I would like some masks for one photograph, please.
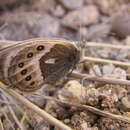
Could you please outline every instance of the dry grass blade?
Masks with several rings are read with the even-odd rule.
[[[21,125],[13,109],[11,105],[7,104],[7,106],[9,110],[9,111],[11,114],[16,123],[21,130],[25,130],[24,129]],[[2,95],[4,100],[9,103],[8,98],[7,97]]]
[[[4,127],[2,122],[0,118],[0,130],[4,130]]]
[[[42,95],[36,95],[35,93],[34,97],[35,96],[46,99],[55,101],[59,103],[67,105],[76,107],[80,109],[86,110],[99,115],[109,118],[118,120],[128,123],[130,123],[130,118],[129,118],[125,116],[117,115],[110,113],[106,111],[100,110],[94,107],[86,105],[78,104],[71,103],[63,101],[61,101],[57,99],[47,96],[42,96],[44,95],[40,96]]]
[[[9,106],[8,105],[9,110],[13,117],[15,121],[20,129],[20,130],[24,130],[24,129],[20,123],[15,113],[11,107]]]
[[[128,49],[126,50],[130,49],[130,46],[126,45],[115,45],[107,43],[100,43],[92,42],[88,42],[86,41],[85,45],[86,43],[86,47],[93,47],[106,48],[119,49]],[[2,40],[0,40],[0,45],[5,44],[7,45],[5,46],[10,46],[10,44],[15,44],[19,42],[15,41],[3,40]]]
[[[126,50],[130,49],[130,46],[126,45],[115,45],[107,43],[101,43],[91,42],[87,42],[87,40],[85,44],[87,48],[88,47],[94,47],[105,48],[118,49],[128,49]],[[15,44],[19,42],[15,41],[3,40],[2,40],[0,40],[0,45],[5,44],[7,45],[5,46],[10,46],[10,44]],[[76,43],[77,43],[77,42],[76,41]]]
[[[70,76],[76,78],[81,79],[85,78],[87,80],[101,82],[105,83],[114,84],[125,85],[130,86],[130,81],[126,80],[119,79],[107,78],[102,77],[98,76],[97,78],[97,76],[93,76],[88,74],[84,74],[74,71],[73,71]]]
[[[20,112],[23,116],[25,112],[22,107],[17,104],[16,100],[14,100],[14,99],[11,95],[7,94],[4,90],[0,88],[0,92],[1,90],[3,94],[7,97],[8,97],[8,98],[10,102],[6,103],[9,105],[13,105],[17,108],[15,109],[18,109],[19,113]],[[7,102],[6,100],[5,103]],[[27,119],[27,118],[26,117],[26,119]]]
[[[30,109],[34,111],[39,115],[44,118],[47,122],[56,126],[59,128],[61,128],[63,130],[73,130],[71,128],[61,122],[55,118],[53,117],[49,114],[43,110],[41,109],[37,106],[32,103],[24,97],[19,94],[15,91],[11,89],[7,88],[9,89],[6,88],[9,86],[7,86],[1,82],[0,83],[0,87],[6,92],[12,96],[23,104]]]
[[[106,59],[108,60],[99,58],[89,57],[84,57],[82,61],[80,62],[85,62],[89,61],[99,63],[108,64],[112,64],[117,65],[123,67],[130,67],[130,63],[126,62],[123,62],[111,60]]]
[[[20,129],[20,130],[24,130],[24,129],[20,123],[13,109],[9,106],[8,107],[9,111],[13,117],[13,118]]]
[[[11,122],[8,116],[4,110],[1,110],[2,112],[9,124],[12,129],[13,130],[15,130],[13,123]]]
[[[21,125],[25,123],[24,122],[27,116],[25,111],[24,114],[22,117],[20,121]]]
[[[0,41],[0,49],[3,48],[10,46],[14,44],[15,44],[19,43],[15,41],[1,40]]]
[[[106,43],[102,43],[90,42],[86,42],[86,46],[89,47],[98,47],[102,48],[100,47],[105,48],[118,49],[128,49],[126,50],[130,49],[130,46],[126,45],[115,45]]]

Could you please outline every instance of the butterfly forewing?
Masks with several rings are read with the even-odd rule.
[[[77,55],[78,50],[77,49],[71,42],[63,39],[33,39],[31,40],[25,41],[1,50],[0,53],[0,61],[1,59],[0,68],[0,79],[11,86],[19,89],[25,91],[33,91],[40,88],[42,84],[47,83],[54,83],[57,81],[67,73],[79,59],[79,55]]]

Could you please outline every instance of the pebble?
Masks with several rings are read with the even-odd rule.
[[[94,65],[90,70],[90,72],[89,73],[93,75],[102,76],[102,74],[99,66],[98,65]]]
[[[108,24],[96,24],[92,26],[91,25],[88,29],[88,33],[89,31],[87,38],[88,36],[88,40],[92,40],[95,41],[93,40],[98,41],[101,39],[105,39],[108,35],[110,32],[110,25]]]
[[[34,12],[26,12],[21,13],[17,11],[15,12],[10,14],[9,12],[7,15],[5,13],[4,16],[0,19],[8,23],[8,26],[2,30],[1,29],[1,33],[4,39],[17,41],[18,40],[25,40],[30,38],[39,37],[53,37],[57,35],[59,31],[60,25],[58,19],[49,15],[49,14],[38,13]]]
[[[120,86],[117,86],[116,89],[116,93],[119,99],[123,99],[121,98],[124,97],[127,95],[127,91],[124,87]]]
[[[130,67],[128,67],[127,71],[126,69],[127,75],[127,80],[130,80]]]
[[[88,90],[87,88],[86,95],[86,103],[89,105],[94,106],[98,105],[99,101],[99,96],[100,94],[98,90],[94,88],[89,88]]]
[[[128,98],[129,97],[124,97],[121,99],[122,107],[123,108],[127,111],[130,111],[130,102]]]
[[[102,58],[107,58],[111,56],[112,55],[112,51],[111,48],[101,48],[103,49],[96,50],[96,52],[95,53]]]
[[[111,76],[113,71],[115,68],[116,67],[112,64],[107,64],[109,65],[104,65],[102,69],[103,75],[109,76],[110,75]]]
[[[130,45],[130,36],[129,36],[125,39],[125,43],[128,45]]]
[[[75,29],[76,29],[81,26],[84,26],[92,24],[96,24],[98,22],[99,18],[99,14],[97,9],[96,6],[89,5],[91,6],[84,6],[83,8],[71,11],[69,11],[69,13],[64,16],[62,20],[62,24],[67,27],[69,27]]]
[[[94,0],[84,0],[84,4],[89,5],[90,4],[94,4]]]
[[[15,0],[0,0],[0,8],[5,8],[6,7],[7,9],[7,6],[14,6],[15,4],[19,5],[19,4],[24,2],[26,0],[19,0],[21,1]]]
[[[126,80],[126,75],[127,77],[126,71],[118,67],[114,69],[112,77],[120,79],[122,79]]]
[[[43,15],[43,13],[40,17],[35,20],[35,24],[34,22],[32,28],[32,33],[33,33],[35,37],[54,37],[58,34],[60,26],[58,19],[55,18],[47,14]]]
[[[64,122],[65,123],[67,124],[70,123],[70,119],[65,119]]]
[[[29,0],[30,6],[30,8],[34,11],[35,10],[36,11],[40,11],[45,12],[46,11],[50,12],[54,12],[56,4],[56,1],[54,0]]]
[[[68,82],[63,89],[61,89],[58,95],[58,98],[62,101],[66,101],[76,103],[85,103],[86,102],[85,98],[86,92],[86,88],[82,86],[79,82],[75,80],[72,80]]]
[[[64,8],[60,5],[56,6],[56,7],[55,11],[51,12],[57,17],[62,17],[65,13],[65,12]]]
[[[117,3],[117,1],[115,0],[96,0],[95,3],[99,8],[102,13],[107,14],[107,15],[112,13],[114,8]]]
[[[117,14],[112,17],[111,22],[111,31],[115,33],[117,37],[121,38],[125,38],[130,35],[130,13],[128,12],[121,12]]]
[[[84,0],[80,0],[74,1],[76,0],[59,0],[61,3],[65,8],[70,10],[80,8],[83,6]]]

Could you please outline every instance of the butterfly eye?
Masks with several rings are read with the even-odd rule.
[[[31,86],[35,84],[34,80],[33,82],[30,83]]]
[[[18,67],[22,68],[24,65],[24,63],[20,63],[19,62]]]
[[[25,69],[21,71],[21,75],[25,75],[27,73],[27,69]]]
[[[25,80],[28,81],[32,79],[31,75],[30,75],[26,77]]]
[[[31,52],[27,54],[27,58],[29,58],[33,57],[33,53]]]
[[[37,47],[37,50],[40,51],[44,49],[45,47],[41,45]]]

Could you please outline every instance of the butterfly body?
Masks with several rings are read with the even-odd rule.
[[[0,80],[12,87],[15,87],[23,91],[33,91],[38,89],[44,84],[54,84],[60,79],[68,73],[79,61],[79,51],[75,45],[71,42],[67,40],[61,39],[33,39],[31,40],[23,41],[23,42],[13,45],[10,46],[4,49],[0,50]]]

